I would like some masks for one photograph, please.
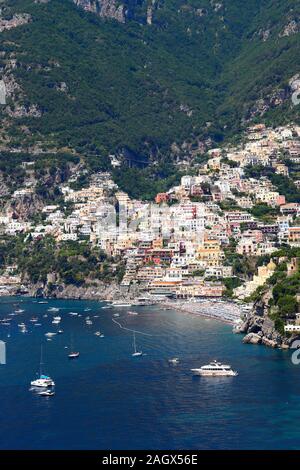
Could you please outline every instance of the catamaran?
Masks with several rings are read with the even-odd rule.
[[[55,382],[52,379],[52,378],[44,374],[43,374],[42,370],[43,364],[43,349],[41,345],[40,367],[39,376],[39,378],[38,379],[31,381],[31,386],[36,387],[43,387],[41,388],[53,387],[55,386]]]
[[[133,343],[134,351],[132,355],[133,357],[142,356],[142,351],[138,351],[136,347],[136,342],[135,331],[133,331]]]

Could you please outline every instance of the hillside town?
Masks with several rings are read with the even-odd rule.
[[[210,149],[205,162],[191,167],[192,172],[181,177],[180,184],[170,188],[167,192],[157,194],[153,202],[132,199],[115,184],[109,172],[96,173],[92,175],[88,186],[77,190],[72,189],[69,181],[60,185],[60,191],[63,196],[66,210],[57,204],[45,205],[41,210],[42,219],[37,222],[16,217],[12,209],[3,210],[0,216],[0,223],[6,236],[14,237],[22,233],[34,240],[51,235],[58,243],[71,241],[80,243],[85,240],[98,247],[111,257],[120,257],[127,263],[121,285],[125,292],[135,284],[140,291],[156,299],[167,298],[187,299],[205,297],[221,298],[226,290],[226,279],[236,279],[233,294],[237,299],[246,299],[273,274],[275,266],[272,260],[260,266],[250,279],[238,278],[228,257],[228,252],[248,257],[269,257],[282,245],[300,248],[300,201],[290,202],[260,169],[269,169],[272,175],[280,175],[292,181],[295,188],[300,188],[300,181],[297,177],[297,167],[300,162],[300,127],[295,125],[268,129],[264,124],[249,127],[243,142],[235,146]],[[1,279],[2,291],[7,293],[10,288],[22,282],[15,266],[7,266],[2,271]],[[18,202],[36,190],[28,185],[14,190],[12,199]],[[35,162],[24,162],[24,167],[28,172]],[[119,165],[118,160],[112,156],[112,165]],[[251,171],[259,168],[258,173],[252,176]]]

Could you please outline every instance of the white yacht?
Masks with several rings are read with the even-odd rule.
[[[235,376],[239,375],[237,371],[233,371],[230,365],[226,365],[219,362],[215,360],[209,364],[201,367],[197,369],[191,369],[194,375],[207,376]]]

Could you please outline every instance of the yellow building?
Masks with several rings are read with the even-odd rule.
[[[218,266],[223,263],[220,261],[224,258],[224,254],[220,247],[219,240],[211,239],[205,239],[202,246],[198,246],[196,258],[202,263],[206,266]]]

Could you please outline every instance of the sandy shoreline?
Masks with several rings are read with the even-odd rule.
[[[201,316],[205,318],[212,319],[225,323],[233,325],[236,321],[240,320],[242,312],[240,308],[235,304],[230,302],[222,301],[218,301],[216,302],[209,300],[205,301],[197,302],[179,301],[169,302],[165,302],[161,304],[162,308],[173,309],[184,313],[196,315]]]

